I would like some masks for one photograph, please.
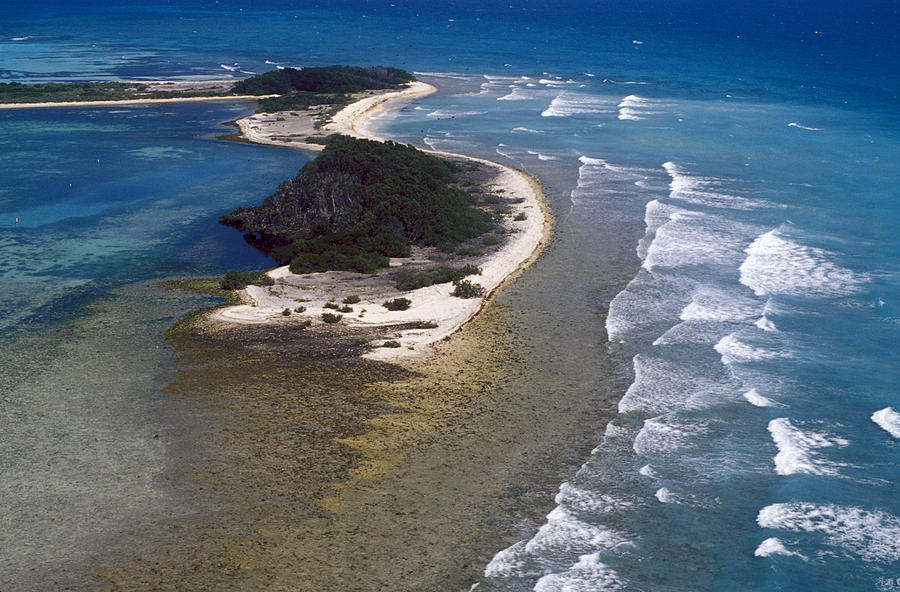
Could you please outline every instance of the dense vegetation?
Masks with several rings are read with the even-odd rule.
[[[221,281],[221,288],[225,290],[239,290],[244,288],[248,285],[254,285],[267,286],[274,285],[274,279],[269,276],[265,271],[251,271],[229,270]]]
[[[264,73],[235,83],[233,91],[239,94],[250,94],[254,95],[277,94],[282,95],[296,91],[314,93],[353,93],[371,89],[384,89],[393,88],[414,80],[413,76],[404,70],[388,67],[364,67],[335,65],[326,67],[308,67],[300,69],[286,68]]]
[[[476,199],[454,185],[456,169],[453,164],[408,146],[390,142],[383,143],[337,135],[330,137],[323,152],[314,160],[306,164],[298,176],[285,182],[259,206],[241,208],[221,217],[220,222],[243,231],[247,240],[282,263],[290,263],[293,272],[302,273],[332,269],[371,273],[388,264],[387,257],[409,256],[411,245],[435,245],[448,242],[455,244],[482,234],[490,228],[490,216],[474,207]]]
[[[279,96],[266,98],[258,100],[258,111],[265,113],[296,110],[300,111],[309,109],[310,106],[327,105],[342,107],[351,102],[352,98],[345,94],[340,93],[336,94],[317,93],[302,91],[296,91]]]
[[[434,266],[415,273],[407,272],[401,272],[397,274],[395,286],[398,290],[404,291],[408,291],[437,284],[455,282],[461,280],[466,276],[481,273],[481,269],[473,265],[466,265],[461,268],[454,268],[442,265],[440,266]]]
[[[217,94],[204,90],[176,92],[163,90],[154,90],[151,85],[136,83],[108,82],[78,82],[23,84],[16,82],[0,83],[0,103],[63,102],[105,100],[118,100],[206,96]]]

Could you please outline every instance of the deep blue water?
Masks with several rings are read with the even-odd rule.
[[[592,224],[623,203],[644,211],[644,237],[637,245],[633,280],[614,299],[604,320],[612,351],[632,360],[634,383],[620,395],[619,412],[581,469],[561,486],[555,509],[536,533],[498,554],[486,567],[477,590],[900,590],[898,331],[900,327],[900,139],[897,5],[890,3],[771,2],[725,6],[704,2],[557,3],[449,2],[436,9],[422,2],[222,2],[37,3],[4,9],[0,25],[0,78],[15,80],[242,76],[281,65],[390,64],[413,70],[442,90],[379,123],[382,134],[434,148],[504,159],[534,173],[554,191],[561,245],[590,261]],[[215,224],[215,217],[232,206],[256,200],[302,163],[298,153],[212,141],[216,123],[236,118],[245,106],[180,105],[176,107],[2,112],[0,218],[1,327],[14,326],[49,304],[92,287],[261,262]],[[604,281],[597,277],[571,277],[570,291],[589,293]]]

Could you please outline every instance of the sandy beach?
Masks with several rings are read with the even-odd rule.
[[[452,297],[452,284],[440,284],[406,292],[365,285],[347,284],[355,274],[333,272],[293,275],[285,265],[268,273],[276,281],[274,286],[250,286],[242,293],[245,304],[219,309],[212,314],[214,320],[238,323],[296,323],[308,319],[321,324],[321,313],[328,312],[325,303],[353,294],[362,298],[356,309],[364,309],[364,314],[345,315],[342,321],[350,327],[383,327],[405,323],[436,323],[436,328],[407,330],[392,336],[401,346],[393,348],[375,348],[365,357],[382,360],[397,360],[426,352],[430,345],[451,335],[476,315],[499,287],[513,274],[524,268],[537,257],[549,238],[552,225],[540,186],[534,179],[520,171],[490,161],[457,154],[431,152],[443,157],[472,161],[493,170],[493,179],[487,184],[486,191],[505,195],[512,204],[512,210],[503,222],[505,238],[502,248],[476,263],[483,271],[470,279],[486,288],[484,297],[465,299]],[[366,130],[366,123],[374,117],[399,108],[409,100],[435,92],[434,86],[421,82],[414,82],[401,91],[379,92],[363,97],[339,111],[318,133],[338,133],[380,141]],[[246,139],[253,142],[319,151],[322,147],[300,141],[316,131],[310,115],[294,112],[258,114],[241,119],[237,123]],[[398,297],[405,297],[412,301],[410,308],[403,311],[388,311],[380,303]],[[281,313],[287,308],[295,308],[297,302],[304,302],[306,311],[286,317]],[[420,262],[414,258],[391,260],[391,267]],[[348,291],[350,285],[357,291]]]

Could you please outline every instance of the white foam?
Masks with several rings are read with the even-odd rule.
[[[669,220],[657,229],[653,241],[647,249],[647,255],[642,265],[649,270],[656,266],[667,267],[675,267],[689,265],[736,265],[743,258],[743,248],[749,239],[746,235],[754,233],[746,225],[737,223],[725,217],[699,212],[677,209],[669,214]]]
[[[660,109],[664,108],[668,105],[632,94],[623,98],[617,106],[619,120],[642,120],[647,118],[648,116],[660,113]]]
[[[639,354],[633,358],[635,379],[619,402],[617,410],[621,413],[637,411],[648,413],[662,413],[677,410],[705,408],[712,402],[722,397],[721,393],[717,393],[716,384],[700,376],[694,368],[660,358]]]
[[[659,417],[646,420],[642,428],[634,440],[633,449],[639,455],[662,453],[670,453],[689,445],[693,435],[705,433],[706,427],[702,424],[684,425]]]
[[[761,307],[757,301],[732,294],[723,290],[719,290],[706,286],[702,286],[692,295],[690,303],[682,309],[679,318],[684,321],[745,322],[758,315]]]
[[[558,158],[554,156],[548,155],[543,154],[537,151],[532,150],[528,150],[527,153],[533,156],[537,156],[539,160],[544,161],[554,160],[558,160]]]
[[[887,407],[872,414],[871,418],[873,422],[893,436],[895,438],[900,438],[900,413],[890,407]]]
[[[494,556],[484,569],[484,576],[487,578],[507,578],[522,573],[526,567],[521,557],[524,552],[526,541],[519,541],[511,546],[498,552]]]
[[[464,117],[482,115],[487,113],[484,111],[470,111],[446,109],[439,109],[426,114],[426,118],[437,119],[450,119],[458,117]]]
[[[789,556],[795,556],[805,560],[807,559],[805,556],[797,552],[789,550],[779,538],[775,537],[770,537],[762,542],[757,548],[754,553],[754,556],[759,557],[769,557],[774,555]]]
[[[220,64],[220,68],[230,71],[235,71],[239,70],[239,66],[237,63],[233,63],[235,64],[231,66],[224,64]]]
[[[10,38],[10,41],[25,41],[33,39],[35,37],[34,36],[30,36],[26,36],[14,37]]]
[[[547,515],[547,522],[541,526],[533,538],[526,543],[524,549],[528,554],[544,557],[551,553],[582,553],[595,551],[601,549],[610,549],[628,540],[624,536],[601,525],[594,525],[580,520],[562,506],[558,506]]]
[[[565,481],[561,486],[555,498],[556,503],[576,511],[596,513],[607,513],[631,508],[634,504],[630,501],[624,500],[605,494],[588,491]]]
[[[549,106],[540,114],[544,117],[566,117],[574,115],[593,114],[610,114],[614,113],[612,103],[609,99],[570,91],[563,91],[556,96],[551,102]]]
[[[624,585],[618,574],[599,560],[600,553],[594,553],[581,556],[575,564],[565,572],[546,574],[535,583],[534,592],[592,592],[600,590],[612,592],[622,589]]]
[[[827,433],[801,429],[797,427],[787,418],[776,418],[769,422],[768,429],[778,449],[778,453],[774,458],[776,473],[780,475],[806,474],[832,476],[840,476],[839,469],[846,464],[832,462],[822,458],[816,451],[821,449],[835,447],[845,447],[850,444],[847,440]]]
[[[900,560],[900,518],[882,511],[871,511],[858,507],[827,504],[823,505],[805,502],[774,503],[760,510],[756,520],[760,527],[806,533],[819,533],[823,535],[825,543],[855,555],[868,562],[879,562],[888,564]]]
[[[689,174],[674,163],[670,161],[661,165],[671,177],[669,198],[708,207],[735,209],[745,211],[757,209],[766,205],[762,203],[743,197],[716,190],[729,181],[712,177],[706,177]]]
[[[538,130],[520,126],[516,127],[511,130],[512,132],[527,133],[545,133],[541,130]]]
[[[840,267],[831,261],[833,254],[821,249],[804,246],[792,240],[782,237],[776,229],[759,235],[745,251],[747,256],[740,268],[740,282],[752,289],[759,296],[777,294],[831,297],[848,295],[857,291],[862,283],[868,280],[868,276]]]
[[[793,127],[809,131],[822,131],[822,128],[810,127],[805,126],[801,125],[800,124],[795,122],[792,122],[787,124],[789,127]]]
[[[523,87],[513,85],[508,93],[497,98],[498,101],[524,101],[536,99],[546,95],[546,92],[542,92],[539,90],[534,90],[533,87]]]
[[[650,478],[657,478],[657,476],[650,465],[648,464],[641,467],[638,471],[640,475]]]
[[[778,330],[775,324],[765,314],[755,321],[755,326],[767,332],[777,332]]]
[[[663,487],[658,489],[654,494],[658,501],[662,503],[671,503],[673,500],[671,492],[666,488]]]
[[[722,338],[713,348],[721,355],[721,360],[723,364],[730,365],[737,363],[743,363],[761,361],[785,357],[789,357],[790,353],[762,348],[754,346],[741,340],[734,332]]]
[[[755,387],[754,388],[744,393],[744,398],[751,404],[757,407],[783,407],[785,406],[772,400],[760,394]]]

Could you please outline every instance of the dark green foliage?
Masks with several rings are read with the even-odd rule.
[[[208,96],[221,94],[204,90],[176,92],[163,90],[153,90],[155,86],[138,83],[108,82],[88,81],[90,82],[72,82],[25,84],[16,82],[0,83],[0,103],[61,102],[98,100],[113,100]]]
[[[527,219],[527,215],[525,212],[521,212],[515,216],[514,219],[516,221],[523,221]]]
[[[291,315],[291,311],[289,308],[285,308],[282,312],[282,315],[285,316],[289,316]]]
[[[388,142],[383,143],[337,135],[329,138],[325,148],[318,158],[306,164],[298,176],[285,182],[259,206],[241,208],[221,217],[220,222],[245,232],[249,241],[282,263],[290,263],[294,274],[335,269],[373,273],[388,263],[386,257],[408,257],[411,245],[457,244],[465,239],[480,236],[489,228],[489,217],[474,207],[474,198],[454,186],[456,166],[409,146]]]
[[[397,348],[401,347],[401,344],[397,341],[393,340],[389,340],[384,342],[381,346],[381,347],[388,348]]]
[[[437,266],[426,269],[420,272],[412,273],[402,272],[397,275],[395,285],[398,290],[407,291],[436,284],[455,282],[469,275],[477,274],[480,275],[481,271],[478,267],[471,265],[466,265],[461,268],[455,268],[444,266]]]
[[[339,305],[334,302],[329,301],[324,304],[323,307],[329,309],[337,310],[339,309]]]
[[[334,65],[326,67],[310,67],[299,69],[287,68],[268,72],[234,83],[233,92],[240,94],[262,95],[267,94],[285,94],[292,91],[302,91],[316,93],[353,93],[371,89],[382,89],[393,88],[416,79],[411,74],[397,68],[381,67],[363,67]]]
[[[333,324],[338,322],[342,319],[342,315],[335,314],[327,312],[322,314],[322,318],[325,323]]]
[[[345,313],[349,313],[353,312],[353,308],[351,306],[347,305],[343,305],[338,308],[339,312]]]
[[[407,310],[411,304],[411,300],[400,297],[402,298],[397,298],[384,302],[383,305],[385,308],[391,311],[400,311]]]
[[[299,306],[294,309],[294,311],[298,313],[302,313],[306,311],[308,309],[304,306]]]
[[[411,329],[426,329],[437,328],[438,324],[432,321],[419,321],[412,324]]]
[[[346,296],[342,301],[342,303],[347,304],[355,304],[360,302],[361,298],[357,295]]]
[[[486,246],[491,246],[496,245],[500,243],[500,239],[494,235],[486,235],[481,238],[482,243]]]
[[[245,271],[229,270],[221,282],[222,289],[231,290],[239,290],[244,288],[248,285],[274,285],[274,279],[267,275],[266,271]]]
[[[266,113],[295,110],[307,110],[310,106],[319,105],[347,105],[352,99],[346,95],[342,94],[327,94],[299,91],[295,91],[276,97],[271,97],[258,100],[258,111]]]
[[[482,285],[467,280],[458,280],[460,281],[454,282],[455,288],[451,295],[461,298],[471,298],[483,296],[485,291]]]

